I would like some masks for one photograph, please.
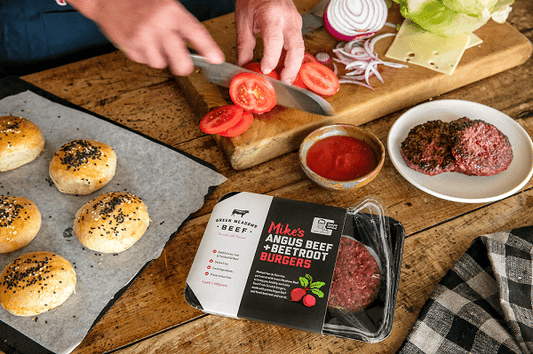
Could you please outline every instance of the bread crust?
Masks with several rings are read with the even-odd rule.
[[[39,127],[29,120],[25,118],[13,116],[2,116],[0,119],[0,172],[12,170],[29,163],[36,159],[44,149],[45,143],[45,139]]]
[[[104,253],[118,253],[128,249],[141,238],[149,226],[150,220],[146,205],[140,198],[130,193],[124,192],[110,192],[102,195],[85,204],[76,214],[73,230],[79,241],[86,247],[92,250]]]
[[[22,197],[4,196],[0,196],[0,254],[7,253],[17,250],[29,244],[36,236],[40,229],[42,220],[40,211],[36,205],[30,200]]]
[[[101,188],[111,181],[115,174],[117,159],[115,151],[107,144],[87,139],[79,139],[64,144],[55,154],[50,163],[49,170],[50,177],[60,192],[68,194],[81,195],[87,195]]]
[[[17,316],[34,316],[53,309],[64,303],[75,290],[76,282],[76,274],[70,262],[61,256],[51,252],[32,252],[19,257],[10,263],[3,271],[0,276],[0,304],[10,313]]]

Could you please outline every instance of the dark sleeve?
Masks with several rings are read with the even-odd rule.
[[[57,66],[81,58],[111,45],[101,32],[96,24],[79,13],[69,5],[61,6],[54,0],[1,0],[0,5],[0,70],[13,74],[23,74],[36,71],[41,68]]]
[[[64,0],[0,0],[0,70],[13,75],[24,75],[115,50],[96,24],[82,15],[69,5],[63,6]],[[182,4],[201,21],[220,16],[234,11],[234,0],[181,0]]]

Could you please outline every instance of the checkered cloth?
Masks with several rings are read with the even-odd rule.
[[[467,353],[533,353],[533,225],[509,231],[481,236],[475,239],[469,249],[452,269],[447,273],[423,307],[418,318],[398,353],[398,354]]]

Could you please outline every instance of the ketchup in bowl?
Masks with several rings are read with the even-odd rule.
[[[376,166],[376,160],[373,152],[369,145],[359,139],[353,137],[337,135],[324,138],[318,141],[308,149],[306,161],[307,165],[312,171],[325,178],[337,181],[346,181],[355,179],[366,175],[372,171]]]

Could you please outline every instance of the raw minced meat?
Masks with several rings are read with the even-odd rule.
[[[375,259],[366,248],[363,244],[351,238],[343,237],[341,239],[329,297],[328,306],[337,308],[346,309],[355,312],[364,309],[374,300],[377,295],[381,277],[379,267]]]
[[[433,120],[416,126],[411,130],[406,138],[401,145],[401,153],[404,160],[409,167],[419,172],[432,176],[446,172],[453,171],[455,167],[455,161],[450,148],[451,139],[449,129],[449,124],[439,120]]]
[[[424,174],[432,176],[447,172],[458,172],[469,175],[482,176],[491,176],[502,172],[508,168],[513,159],[512,147],[507,136],[491,124],[480,120],[472,120],[466,117],[462,117],[449,123],[438,120],[434,120],[415,126],[401,144],[400,148],[403,159],[409,167]]]
[[[508,168],[513,159],[513,153],[511,145],[507,136],[505,135],[492,124],[479,120],[474,120],[464,117],[450,123],[450,128],[452,136],[451,150],[456,162],[456,171],[469,175],[484,176],[489,176],[501,173]]]

